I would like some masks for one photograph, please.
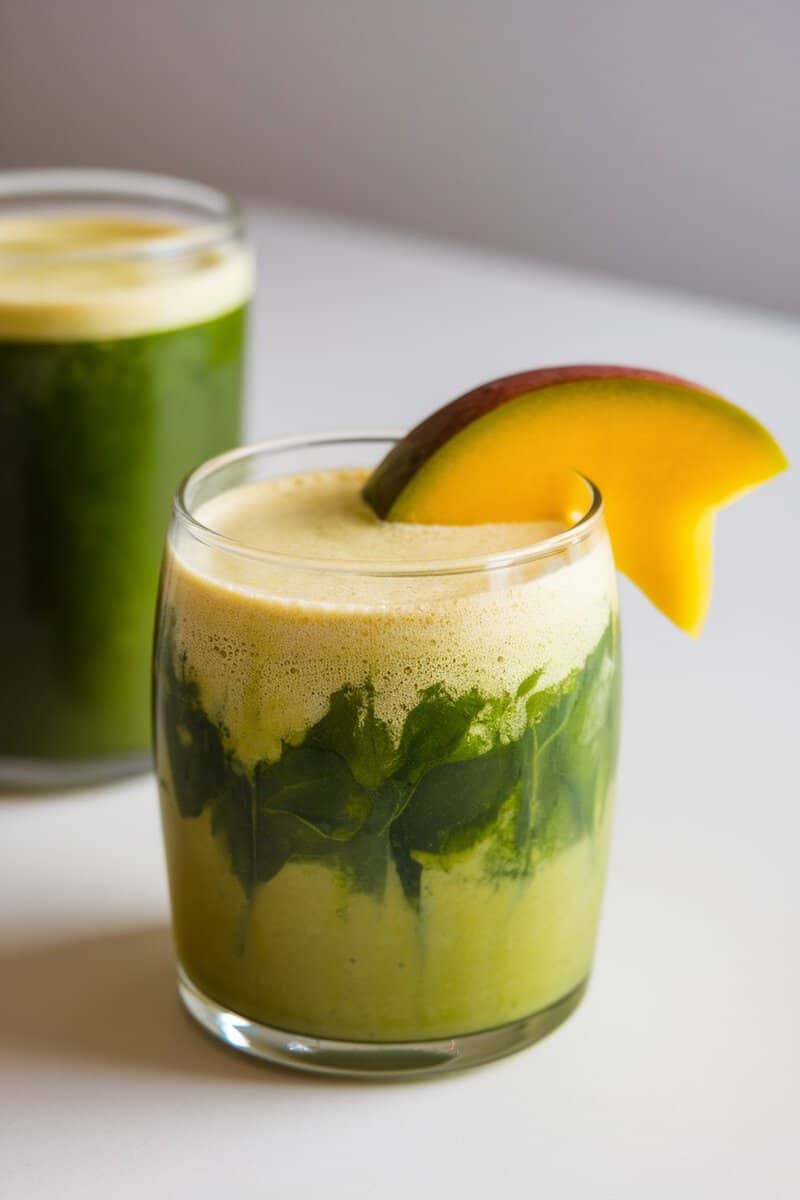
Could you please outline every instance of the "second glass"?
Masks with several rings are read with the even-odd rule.
[[[177,497],[164,566],[155,658],[155,735],[181,994],[193,1016],[224,1040],[255,1055],[309,1069],[354,1074],[415,1074],[477,1063],[525,1046],[561,1022],[580,1000],[590,970],[604,879],[618,732],[618,627],[614,569],[599,496],[587,483],[585,514],[571,529],[480,527],[457,531],[379,523],[358,497],[368,467],[389,444],[376,437],[322,437],[237,450],[196,470]]]
[[[133,173],[69,170],[0,174],[0,505],[4,518],[4,576],[0,599],[0,783],[27,785],[60,785],[106,778],[150,765],[149,662],[159,561],[172,492],[187,469],[239,441],[246,306],[252,290],[253,268],[236,205],[226,196],[198,184]]]

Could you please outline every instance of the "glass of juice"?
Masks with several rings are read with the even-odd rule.
[[[177,493],[164,561],[155,655],[155,740],[181,997],[195,1019],[228,1043],[261,1058],[310,1070],[353,1075],[412,1075],[477,1064],[529,1045],[560,1023],[579,1003],[589,976],[603,887],[618,737],[619,645],[615,573],[599,493],[583,479],[581,514],[571,526],[549,522],[443,527],[381,522],[361,498],[363,482],[392,439],[377,435],[321,436],[237,449],[198,468]]]
[[[140,174],[86,169],[0,173],[0,498],[5,524],[4,573],[0,599],[0,782],[6,785],[65,785],[110,778],[150,764],[150,654],[159,563],[173,489],[189,468],[239,441],[246,309],[253,285],[253,269],[237,206],[228,196],[198,184]]]

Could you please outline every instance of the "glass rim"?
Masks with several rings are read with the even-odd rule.
[[[173,502],[173,518],[197,540],[211,548],[266,565],[300,571],[383,578],[419,578],[449,575],[480,574],[523,565],[557,555],[583,542],[603,526],[603,499],[598,486],[579,472],[566,472],[582,480],[587,489],[587,510],[566,529],[525,546],[486,555],[400,563],[396,560],[354,560],[296,555],[262,549],[221,533],[197,520],[191,510],[190,493],[217,473],[236,463],[289,451],[340,445],[395,444],[405,433],[395,430],[355,431],[300,434],[241,446],[205,461],[185,476],[177,488]]]
[[[203,183],[155,173],[108,168],[46,168],[0,170],[0,208],[15,201],[22,202],[73,204],[80,200],[87,206],[95,203],[101,211],[103,204],[129,202],[132,211],[159,203],[178,206],[199,218],[195,226],[188,225],[178,233],[139,240],[134,244],[94,248],[0,251],[0,261],[16,264],[39,263],[89,263],[116,260],[148,262],[166,260],[213,249],[244,236],[244,220],[239,202],[232,195]]]

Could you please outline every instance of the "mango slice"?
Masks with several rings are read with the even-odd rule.
[[[768,431],[745,411],[704,388],[672,376],[634,368],[589,365],[551,368],[514,375],[485,384],[434,413],[399,442],[376,469],[364,488],[365,498],[381,518],[425,524],[466,524],[543,519],[575,520],[574,491],[563,484],[568,472],[578,471],[600,487],[617,564],[679,628],[697,636],[707,613],[712,585],[712,538],[716,511],[787,467],[786,457]]]

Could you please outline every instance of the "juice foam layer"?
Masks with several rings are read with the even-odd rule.
[[[282,742],[294,740],[323,715],[331,695],[341,687],[371,681],[376,688],[376,712],[397,732],[422,688],[441,683],[456,696],[475,687],[488,696],[513,691],[535,670],[541,670],[541,687],[560,681],[582,664],[606,628],[614,601],[613,563],[606,538],[551,560],[507,570],[405,578],[305,570],[267,565],[185,539],[170,551],[170,585],[164,598],[175,612],[177,644],[191,665],[209,714],[221,716],[242,759],[279,756]],[[398,525],[379,521],[359,497],[365,471],[319,471],[240,487],[204,504],[196,514],[199,521],[218,532],[272,552],[360,562],[428,563],[495,553],[532,545],[554,532],[554,527],[531,524],[461,527]]]
[[[565,528],[553,521],[461,526],[424,526],[380,520],[362,498],[361,489],[369,473],[362,469],[340,469],[285,476],[232,489],[201,506],[196,518],[206,526],[240,542],[269,553],[362,564],[395,563],[404,568],[415,562],[432,564],[472,557],[477,558],[533,546]],[[341,578],[325,585],[334,600],[343,598],[347,585]]]
[[[250,252],[235,242],[182,254],[158,253],[169,241],[198,228],[134,214],[88,213],[80,214],[49,214],[0,218],[0,338],[5,340],[56,341],[93,340],[141,335],[208,321],[245,303],[253,289],[253,264]],[[153,250],[151,259],[143,254]]]

